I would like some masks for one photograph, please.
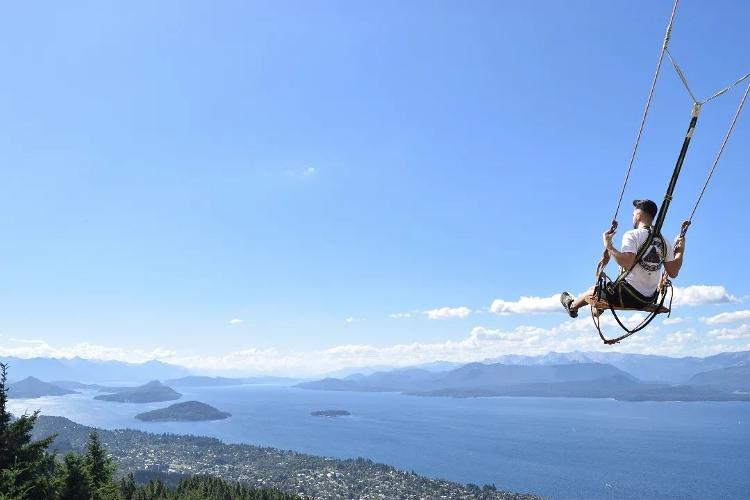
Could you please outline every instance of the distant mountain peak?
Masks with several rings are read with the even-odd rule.
[[[98,395],[94,399],[109,401],[141,403],[155,402],[159,402],[179,399],[182,395],[171,388],[162,384],[157,379],[140,386],[129,388],[122,388],[111,394]]]
[[[46,396],[60,396],[75,393],[75,391],[64,389],[53,384],[48,383],[32,376],[28,376],[22,380],[8,385],[8,394],[10,398],[34,398]]]
[[[68,358],[47,358],[43,357],[27,358],[0,356],[0,361],[9,362],[12,367],[12,375],[14,379],[20,379],[31,375],[42,380],[62,380],[111,385],[121,385],[125,383],[140,384],[147,380],[162,380],[186,376],[192,374],[187,368],[154,360],[144,364],[129,363],[118,361],[85,359],[80,357]]]

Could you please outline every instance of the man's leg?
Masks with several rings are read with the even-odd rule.
[[[588,305],[585,299],[593,295],[595,291],[596,286],[591,286],[587,291],[582,294],[571,303],[569,309],[576,312],[582,307]]]
[[[563,306],[566,310],[571,318],[575,318],[578,314],[578,310],[582,307],[587,304],[585,299],[590,296],[595,292],[595,286],[592,286],[577,298],[575,298],[567,292],[562,292],[560,299]]]

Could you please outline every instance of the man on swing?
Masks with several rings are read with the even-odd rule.
[[[656,203],[651,200],[634,200],[633,229],[624,232],[621,251],[616,250],[611,240],[614,234],[606,231],[603,235],[604,245],[609,254],[622,269],[631,269],[624,279],[619,282],[614,290],[603,290],[602,295],[611,306],[635,309],[639,309],[656,301],[661,275],[660,271],[662,263],[667,274],[672,278],[676,278],[682,265],[685,245],[684,236],[677,236],[674,247],[658,234],[654,237],[639,262],[634,262],[639,250],[650,237],[651,227],[658,210]],[[560,299],[563,306],[572,318],[577,317],[579,309],[587,304],[586,299],[597,293],[597,286],[593,286],[577,299],[567,292],[562,293]]]

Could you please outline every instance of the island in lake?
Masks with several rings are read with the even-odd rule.
[[[343,410],[321,410],[317,411],[310,412],[312,416],[320,416],[331,417],[346,416],[351,415],[349,411]]]
[[[48,396],[60,396],[77,393],[76,391],[65,389],[50,383],[44,382],[34,377],[30,376],[20,381],[8,385],[8,398],[36,398]]]
[[[230,413],[221,411],[207,404],[196,401],[186,401],[188,402],[177,403],[165,408],[155,410],[138,414],[134,417],[143,421],[202,421],[221,420],[230,417]]]
[[[179,399],[182,395],[171,388],[162,384],[157,379],[141,386],[132,388],[123,388],[113,394],[109,394],[97,396],[93,399],[108,401],[135,403],[144,403],[161,402]]]

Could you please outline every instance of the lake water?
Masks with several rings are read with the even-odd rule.
[[[258,386],[177,389],[184,394],[181,401],[200,400],[234,415],[225,421],[194,423],[147,423],[132,418],[137,413],[163,407],[170,403],[137,405],[92,400],[95,392],[30,400],[10,400],[9,407],[14,413],[39,409],[43,414],[64,416],[79,423],[109,429],[129,427],[153,432],[186,433],[216,437],[224,441],[268,446],[339,458],[365,457],[428,476],[478,484],[495,484],[498,488],[538,494],[555,499],[703,499],[707,498],[750,499],[750,402],[621,402],[610,400],[539,398],[487,398],[465,399],[412,397],[391,393],[367,393],[310,391],[290,387]],[[346,409],[353,415],[335,418],[312,417],[311,410]]]

